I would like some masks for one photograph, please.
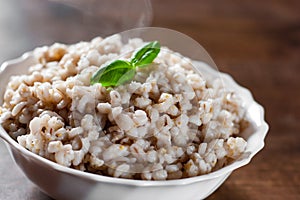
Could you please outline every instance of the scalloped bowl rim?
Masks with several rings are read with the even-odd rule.
[[[255,106],[259,111],[259,115],[261,119],[260,124],[258,128],[253,134],[260,136],[260,141],[250,153],[247,157],[241,160],[237,160],[230,164],[222,168],[207,174],[201,175],[194,177],[172,180],[163,181],[159,181],[151,180],[152,181],[140,180],[126,179],[106,176],[85,172],[71,168],[60,165],[56,163],[38,155],[30,151],[23,147],[12,138],[8,134],[3,128],[0,124],[0,136],[10,145],[9,148],[13,147],[20,153],[26,156],[32,157],[37,160],[42,164],[55,170],[59,172],[65,173],[85,179],[93,180],[99,182],[103,182],[119,184],[127,185],[142,186],[161,186],[184,185],[199,182],[216,178],[226,174],[230,173],[240,167],[247,165],[251,160],[259,151],[263,149],[264,145],[264,140],[267,134],[269,127],[264,118],[264,108],[255,101],[250,91],[244,87],[237,84],[231,76],[225,73],[217,71],[211,68],[206,64],[198,61],[194,61],[204,65],[208,66],[206,70],[210,73],[219,73],[220,77],[232,86],[242,92],[246,98],[250,100],[252,106]],[[0,75],[4,72],[7,67],[14,64],[20,64],[24,61],[28,59],[32,59],[32,52],[25,52],[21,57],[7,61],[2,64],[0,68]]]

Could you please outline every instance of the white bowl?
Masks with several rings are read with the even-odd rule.
[[[80,199],[131,200],[164,200],[168,199],[177,200],[193,200],[204,199],[217,189],[234,170],[249,163],[252,157],[260,151],[264,146],[264,139],[268,130],[268,126],[264,119],[264,108],[255,102],[249,90],[240,86],[227,74],[217,72],[207,65],[202,62],[195,62],[195,66],[200,69],[203,75],[216,76],[221,76],[226,87],[229,87],[237,92],[241,97],[246,108],[246,116],[250,123],[249,128],[241,134],[248,142],[246,151],[240,159],[214,172],[196,177],[177,180],[159,181],[130,180],[103,176],[84,172],[70,168],[65,167],[39,156],[27,150],[10,137],[6,131],[0,125],[0,136],[5,140],[11,156],[27,177],[44,192],[55,199],[72,200]],[[0,67],[0,93],[1,97],[0,102],[2,104],[4,91],[10,76],[17,74],[25,74],[29,66],[35,62],[31,53],[26,53],[20,58],[6,62]]]

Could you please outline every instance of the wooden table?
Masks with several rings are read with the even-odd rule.
[[[154,17],[152,26],[171,28],[186,34],[195,39],[206,48],[215,61],[220,70],[230,73],[240,84],[251,89],[256,100],[266,108],[266,119],[270,125],[270,129],[264,150],[255,157],[250,164],[235,171],[225,183],[212,195],[207,199],[249,199],[253,200],[268,199],[300,199],[300,83],[299,79],[300,69],[300,1],[294,0],[250,1],[252,0],[237,1],[233,0],[221,1],[214,0],[210,1],[194,0],[181,1],[177,0],[152,0]],[[78,14],[52,3],[39,3],[35,0],[29,0],[26,4],[16,0],[8,1],[0,0],[1,11],[0,16],[0,61],[18,56],[23,52],[41,44],[50,44],[55,39],[68,42],[74,42],[80,39],[89,39],[96,33],[83,30],[75,34],[69,34],[63,31],[59,32],[48,27],[48,23],[56,24],[55,19],[48,16],[42,18],[37,16],[44,14],[48,15],[55,12],[56,18],[61,17],[60,27],[63,22],[67,23]],[[0,200],[45,200],[50,198],[43,194],[26,178],[13,162],[9,156],[2,140],[0,146]],[[68,27],[71,32],[74,25],[68,23]]]

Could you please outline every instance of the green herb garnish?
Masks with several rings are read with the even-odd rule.
[[[149,43],[136,52],[133,56],[130,61],[120,60],[116,60],[105,66],[99,69],[91,78],[90,82],[92,85],[96,83],[101,83],[103,87],[112,86],[117,86],[129,81],[133,79],[136,71],[136,67],[144,67],[151,63],[156,58],[160,51],[160,44],[157,40]]]

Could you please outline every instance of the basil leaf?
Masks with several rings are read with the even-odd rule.
[[[108,65],[99,69],[95,74],[91,77],[90,84],[101,83],[103,87],[114,86],[118,86],[133,79],[136,72],[136,67],[143,67],[151,63],[157,56],[160,51],[160,44],[158,41],[154,41],[149,43],[135,53],[130,62],[122,60],[118,60],[114,61]]]
[[[122,84],[128,81],[132,80],[135,74],[135,67],[132,66],[129,62],[122,60],[117,60],[104,67],[99,70],[92,76],[91,80],[91,84],[100,83],[105,87],[110,86],[117,86]]]
[[[156,58],[160,51],[160,44],[158,41],[154,41],[149,43],[135,53],[131,60],[131,62],[134,66],[141,67],[145,65],[149,64]]]

